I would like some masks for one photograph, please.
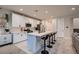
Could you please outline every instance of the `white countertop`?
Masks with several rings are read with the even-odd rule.
[[[51,33],[55,33],[52,31],[46,31],[48,32],[39,33],[35,32],[31,33],[28,33],[28,35],[40,36],[40,37]]]
[[[6,33],[4,34],[0,34],[0,36],[12,35],[10,33]]]

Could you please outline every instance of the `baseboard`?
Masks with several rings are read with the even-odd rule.
[[[9,43],[1,45],[0,46],[1,47],[12,44],[14,43],[12,42]]]

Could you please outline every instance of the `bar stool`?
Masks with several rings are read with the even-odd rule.
[[[51,44],[50,40],[51,36],[51,34],[48,35],[49,39],[49,42],[47,46],[48,48],[52,48],[52,45],[49,44]]]
[[[47,37],[43,37],[40,39],[44,40],[44,50],[41,51],[41,54],[49,54],[49,53],[46,49],[46,40],[48,39],[48,35],[45,36]]]
[[[53,41],[54,37],[53,39],[54,34],[51,33],[52,39],[52,40],[51,44],[55,44],[54,39]]]
[[[56,42],[55,38],[56,32],[54,34],[54,42]]]

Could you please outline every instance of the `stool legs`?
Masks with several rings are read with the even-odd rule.
[[[55,37],[55,33],[54,36],[54,42],[56,42]]]
[[[46,49],[46,40],[44,40],[44,50],[41,51],[41,54],[49,54],[49,53]]]
[[[53,39],[53,34],[52,36],[52,40],[51,44],[55,44],[54,40]]]
[[[49,44],[51,44],[50,40],[50,36],[49,38],[49,42],[47,46],[48,48],[52,48],[52,45]]]

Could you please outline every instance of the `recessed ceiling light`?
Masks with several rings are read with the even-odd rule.
[[[72,10],[75,10],[77,8],[72,8]]]
[[[23,11],[22,7],[21,9],[18,10]]]
[[[48,12],[46,9],[45,13],[47,14]]]

